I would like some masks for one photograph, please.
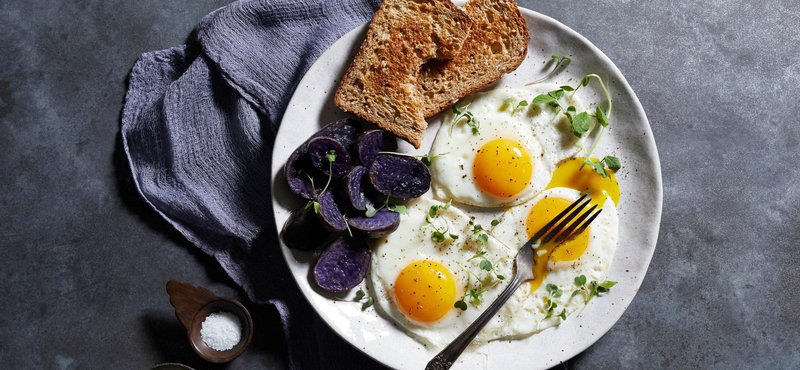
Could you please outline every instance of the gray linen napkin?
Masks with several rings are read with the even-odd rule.
[[[132,68],[122,119],[122,136],[136,186],[144,199],[191,242],[217,260],[234,281],[242,287],[252,301],[275,306],[282,317],[291,367],[296,369],[339,368],[362,368],[375,364],[335,337],[303,299],[282,258],[275,231],[271,205],[270,174],[273,137],[289,99],[300,79],[320,54],[342,35],[368,20],[379,6],[379,0],[265,1],[242,0],[215,11],[205,17],[196,30],[200,48],[185,45],[143,54]]]

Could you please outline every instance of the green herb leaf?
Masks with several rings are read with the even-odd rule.
[[[583,286],[586,282],[587,280],[585,275],[580,275],[574,279],[576,285],[581,286]]]
[[[498,275],[500,274],[496,275],[496,276],[499,280],[503,280],[506,278],[502,275]]]
[[[580,290],[575,290],[571,295],[571,297],[575,297],[577,295],[582,291]]]
[[[313,205],[314,211],[316,214],[320,214],[321,210],[321,205],[319,202],[315,201],[313,201]]]
[[[493,226],[493,227],[498,225],[500,221],[497,219],[495,219],[491,221],[491,226]]]
[[[614,281],[604,281],[597,286],[597,290],[599,293],[603,293],[609,291],[611,287],[612,287],[618,283]]]
[[[431,238],[432,241],[437,242],[442,242],[446,239],[445,238],[444,234],[440,231],[439,230],[435,230],[432,235]]]
[[[405,205],[392,205],[388,207],[390,211],[401,214],[407,214],[407,210]]]
[[[378,210],[374,208],[375,207],[368,203],[366,205],[367,211],[366,209],[365,216],[369,218],[370,218],[374,217],[377,213]]]
[[[326,155],[326,159],[330,162],[335,162],[336,158],[336,153],[334,150],[330,150]]]
[[[365,293],[362,289],[358,290],[355,296],[355,300],[358,301],[360,301],[365,295]]]
[[[560,89],[558,90],[556,90],[548,92],[548,95],[554,99],[555,100],[560,99],[563,95],[564,91]]]
[[[563,308],[561,314],[557,315],[557,316],[562,318],[562,320],[566,320],[566,310],[564,309]]]
[[[432,207],[431,205],[429,212],[429,216],[432,218],[436,218],[438,213],[439,207],[438,205],[433,205]]]
[[[599,174],[603,177],[606,178],[610,176],[606,170],[604,164],[600,161],[597,162],[587,159],[583,162],[587,165],[595,172]]]
[[[599,105],[596,109],[596,116],[598,123],[602,125],[604,127],[608,126],[610,122],[609,121],[603,110]]]
[[[477,307],[479,305],[483,302],[483,291],[480,291],[476,289],[471,289],[469,292],[470,299],[470,303]]]
[[[572,123],[572,128],[574,135],[580,138],[589,130],[591,126],[590,118],[589,113],[583,112],[574,116]]]
[[[521,107],[528,106],[528,104],[527,100],[523,100],[517,105],[519,106],[523,106]]]
[[[474,256],[466,260],[468,261],[468,262],[476,258],[481,258],[486,255],[487,251],[486,250],[482,250]]]
[[[488,235],[486,234],[482,234],[478,236],[478,240],[480,243],[485,244],[488,242]]]
[[[561,89],[565,91],[571,91],[569,92],[576,90],[573,87],[566,85],[562,86],[560,86]]]
[[[456,240],[459,238],[459,235],[454,234],[450,233],[449,236],[451,239]]]
[[[584,77],[581,82],[581,86],[585,86],[584,87],[588,85],[591,79],[591,76],[588,75]]]
[[[513,105],[514,99],[512,98],[508,98],[503,101],[504,105],[505,104]]]
[[[473,234],[474,233],[477,233],[483,230],[482,226],[479,224],[475,224],[472,229]]]
[[[369,297],[365,303],[364,303],[362,308],[364,309],[369,307],[373,305],[374,304],[374,300],[373,297]]]
[[[452,107],[452,111],[455,115],[459,115],[463,112],[455,105],[453,105]]]
[[[617,157],[611,156],[605,156],[603,160],[608,168],[614,171],[618,171],[621,167],[621,165],[620,161]]]
[[[454,303],[454,307],[463,310],[461,311],[465,311],[469,308],[468,307],[466,303],[463,299],[458,301],[457,301]]]
[[[563,113],[567,116],[570,123],[571,124],[573,124],[574,118],[576,114],[576,107],[572,106],[569,106],[565,112]]]
[[[552,102],[556,100],[552,97],[551,96],[542,94],[535,97],[532,101],[533,104],[542,104]]]
[[[480,262],[480,268],[486,271],[491,271],[492,269],[492,264],[489,260],[485,259]]]

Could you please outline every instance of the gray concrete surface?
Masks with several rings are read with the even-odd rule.
[[[551,2],[520,0],[520,4],[558,19],[582,34],[604,51],[627,77],[649,116],[662,160],[665,202],[659,243],[641,290],[619,323],[595,345],[562,367],[571,369],[733,369],[800,369],[800,296],[796,292],[800,267],[800,201],[798,160],[800,133],[800,9],[795,1],[588,1]],[[0,2],[0,208],[0,367],[12,369],[145,369],[165,360],[186,363],[201,369],[221,367],[203,363],[190,349],[169,305],[163,284],[172,277],[208,287],[219,294],[247,300],[213,260],[198,252],[137,199],[120,149],[119,118],[127,75],[138,54],[182,43],[202,16],[226,2],[83,0],[60,2],[11,0]],[[259,327],[249,352],[226,368],[285,368],[286,345],[274,308],[250,305]]]

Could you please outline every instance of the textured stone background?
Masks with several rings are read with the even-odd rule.
[[[800,276],[800,200],[798,160],[800,133],[800,9],[795,1],[537,1],[521,0],[520,4],[560,20],[591,40],[617,64],[637,93],[649,117],[662,159],[665,201],[659,244],[640,292],[618,324],[595,345],[563,367],[573,369],[624,368],[739,368],[800,369],[800,297],[796,289]],[[226,2],[83,0],[60,2],[11,0],[0,2],[0,199],[0,364],[9,369],[147,368],[159,362],[174,361],[210,369],[191,350],[167,300],[163,284],[173,277],[208,287],[219,294],[246,299],[215,262],[189,245],[141,202],[133,190],[120,147],[119,118],[129,70],[140,53],[182,43],[202,16]],[[285,368],[285,341],[274,309],[249,305],[259,327],[249,352],[227,368]],[[357,355],[348,345],[332,344]]]

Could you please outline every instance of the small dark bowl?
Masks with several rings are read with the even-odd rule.
[[[174,363],[165,363],[161,364],[155,366],[149,370],[194,370],[194,369],[188,366],[182,364]]]
[[[190,330],[188,330],[189,339],[195,352],[205,360],[216,363],[224,363],[229,362],[240,356],[244,352],[251,341],[253,330],[253,322],[249,313],[245,307],[238,302],[227,298],[221,298],[211,302],[202,307],[194,316]],[[237,316],[242,324],[242,340],[231,349],[224,351],[218,351],[207,346],[203,341],[201,335],[202,322],[212,313],[221,311],[227,311]]]

